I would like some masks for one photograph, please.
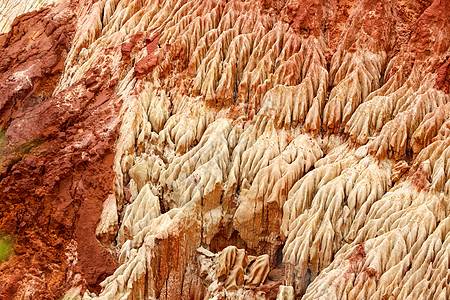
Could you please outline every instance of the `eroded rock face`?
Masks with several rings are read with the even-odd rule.
[[[0,164],[0,229],[16,237],[15,255],[0,266],[1,297],[23,299],[66,297],[110,299],[364,299],[449,298],[448,282],[450,230],[449,120],[450,1],[308,1],[88,0],[61,1],[0,24],[12,24],[11,31],[0,36],[0,118],[4,134]]]

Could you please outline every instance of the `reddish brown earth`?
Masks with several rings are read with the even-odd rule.
[[[54,21],[52,17],[56,14],[48,8],[42,10],[28,13],[18,17],[12,25],[11,32],[0,35],[0,93],[2,97],[0,101],[1,122],[0,128],[4,128],[11,120],[21,115],[29,107],[41,102],[45,99],[50,97],[59,79],[64,63],[64,54],[70,47],[69,40],[74,31],[73,24],[76,16],[67,9],[65,16]]]
[[[440,89],[446,93],[450,93],[450,58],[447,58],[445,63],[443,63],[441,67],[437,70],[437,74],[438,76],[436,79],[436,88]]]
[[[104,80],[96,76],[90,76],[86,82],[80,82],[52,97],[52,93],[59,79],[76,20],[69,7],[63,11],[65,17],[55,23],[52,19],[55,11],[49,8],[20,16],[14,23],[11,32],[0,36],[0,95],[0,118],[4,134],[0,164],[0,232],[15,236],[14,255],[10,260],[0,265],[0,299],[57,299],[77,280],[85,280],[91,290],[98,290],[98,284],[117,267],[116,262],[95,237],[95,228],[102,210],[102,202],[112,190],[112,172],[113,146],[119,121],[117,117],[121,102],[111,99],[113,87],[104,90]],[[66,255],[66,250],[75,245],[78,255],[78,263],[74,263]],[[98,88],[91,92],[92,81],[99,83]],[[24,72],[26,78],[18,77],[19,72]],[[81,272],[83,279],[74,276]]]

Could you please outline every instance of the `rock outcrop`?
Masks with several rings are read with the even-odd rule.
[[[0,2],[0,77],[0,231],[14,237],[14,255],[0,265],[0,299],[51,299],[59,297],[90,299],[337,299],[449,299],[450,235],[450,93],[450,0],[421,1],[223,0],[63,0],[49,1]]]

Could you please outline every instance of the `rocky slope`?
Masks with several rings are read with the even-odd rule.
[[[13,240],[14,254],[0,264],[0,299],[9,299],[191,299],[420,299],[448,299],[450,295],[450,200],[450,0],[419,1],[387,0],[376,1],[268,0],[259,1],[191,0],[96,0],[19,1],[3,0],[0,5],[0,140],[0,233]]]

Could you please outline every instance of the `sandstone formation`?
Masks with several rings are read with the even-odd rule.
[[[0,265],[0,299],[204,299],[450,299],[450,26],[450,1],[360,0],[356,1],[288,0],[81,0],[29,1],[0,0],[0,137],[0,233],[14,238],[14,254]]]

